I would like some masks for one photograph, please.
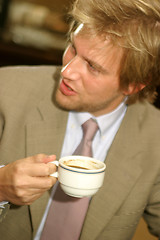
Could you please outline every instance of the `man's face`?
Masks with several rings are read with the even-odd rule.
[[[63,67],[61,73],[61,79],[56,94],[56,100],[58,104],[62,107],[67,110],[72,110],[82,112],[89,112],[96,116],[102,115],[112,111],[122,102],[125,97],[119,86],[119,77],[118,70],[119,72],[120,63],[123,53],[121,48],[116,47],[112,45],[109,39],[103,39],[99,37],[89,37],[82,34],[83,29],[79,28],[71,35],[71,41],[66,50],[63,57]]]

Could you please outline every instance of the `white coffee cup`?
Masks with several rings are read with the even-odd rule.
[[[105,163],[93,158],[82,156],[78,156],[72,155],[74,156],[67,156],[62,158],[58,161],[53,161],[54,165],[58,166],[58,171],[50,175],[56,177],[57,177],[60,183],[61,188],[62,188],[65,193],[71,196],[80,198],[94,195],[99,189],[102,186],[104,178],[106,166]]]

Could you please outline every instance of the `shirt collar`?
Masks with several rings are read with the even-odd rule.
[[[71,111],[69,114],[70,121],[71,125],[78,128],[79,127],[86,121],[90,118],[92,118],[96,120],[98,124],[100,130],[100,134],[103,134],[115,124],[117,120],[123,116],[124,116],[125,113],[127,108],[125,101],[123,101],[118,107],[111,112],[104,115],[102,115],[98,117],[96,117],[91,114],[87,112],[75,112]]]

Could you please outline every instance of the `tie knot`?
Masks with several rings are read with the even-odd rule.
[[[92,151],[92,141],[95,135],[97,130],[98,130],[98,124],[92,119],[87,120],[84,124],[82,124],[83,133],[83,137],[80,143],[74,152],[73,155],[81,155],[88,156],[92,157],[93,156]]]
[[[96,121],[91,118],[82,124],[83,134],[84,138],[88,140],[88,141],[92,141],[98,129],[98,125]]]

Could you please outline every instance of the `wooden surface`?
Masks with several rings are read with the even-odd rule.
[[[143,219],[141,219],[136,231],[136,232],[133,238],[131,239],[134,240],[157,240],[159,239],[155,237],[148,232],[147,226]]]

